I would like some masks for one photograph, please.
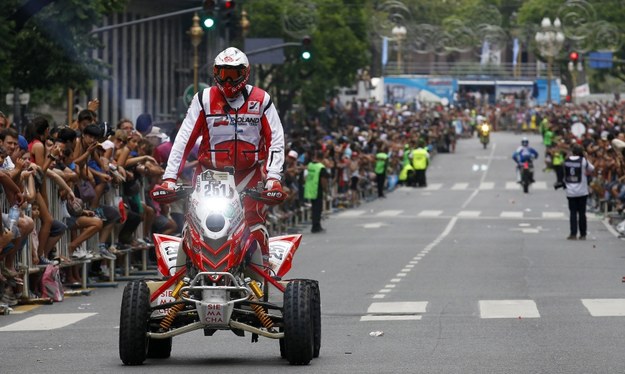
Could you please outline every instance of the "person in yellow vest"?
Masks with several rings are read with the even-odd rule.
[[[425,146],[425,142],[423,139],[419,139],[417,144],[417,148],[412,151],[412,165],[415,171],[416,187],[426,187],[427,185],[426,171],[429,164],[429,152]]]
[[[376,175],[376,181],[378,196],[380,198],[385,198],[384,190],[386,179],[386,173],[388,166],[389,160],[388,149],[386,145],[381,145],[379,152],[375,155],[376,159],[374,171]]]
[[[325,231],[321,225],[321,217],[323,206],[323,201],[324,195],[327,191],[328,183],[328,173],[322,161],[322,156],[320,151],[314,151],[311,161],[308,163],[306,172],[304,190],[304,198],[311,201],[311,212],[312,226],[311,233],[319,233]]]
[[[552,159],[552,167],[556,174],[556,182],[554,185],[554,189],[563,188],[565,187],[564,180],[564,163],[567,153],[565,140],[559,139],[551,149]]]
[[[399,183],[397,184],[401,185],[412,186],[412,182],[414,179],[414,169],[412,166],[411,162],[409,162],[404,164],[399,174],[398,179]]]

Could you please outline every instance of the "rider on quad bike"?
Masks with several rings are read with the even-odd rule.
[[[285,198],[280,181],[285,157],[283,128],[276,109],[268,93],[260,88],[247,84],[250,76],[250,66],[247,56],[237,48],[230,47],[218,54],[214,61],[213,72],[216,85],[199,91],[193,98],[173,144],[161,185],[157,185],[152,192],[159,191],[161,195],[171,194],[172,200],[175,195],[176,182],[193,147],[200,140],[198,155],[199,166],[194,175],[198,175],[207,168],[223,171],[234,168],[234,176],[238,191],[257,186],[260,181],[270,193],[265,193],[266,200],[276,199],[276,202],[264,201],[268,203],[278,203]],[[263,261],[266,266],[269,256],[268,241],[268,232],[265,226],[266,213],[264,203],[245,196],[244,201],[246,215],[245,219],[251,230],[251,234],[262,252]]]

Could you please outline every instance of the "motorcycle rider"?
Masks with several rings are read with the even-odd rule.
[[[535,149],[529,146],[529,141],[527,137],[523,137],[521,142],[521,146],[516,149],[512,156],[512,158],[515,162],[517,166],[516,169],[516,174],[517,182],[520,183],[521,181],[521,172],[520,174],[521,167],[524,162],[529,162],[531,166],[533,160],[538,158],[539,154]],[[532,174],[532,183],[534,182]]]
[[[176,187],[176,182],[193,147],[200,138],[197,175],[207,168],[224,171],[228,168],[233,168],[238,191],[257,186],[259,181],[265,181],[265,189],[282,192],[281,174],[285,157],[283,128],[277,111],[268,93],[260,88],[247,84],[250,76],[250,66],[247,56],[237,48],[229,47],[218,54],[214,61],[213,70],[215,85],[200,91],[194,96],[171,149],[162,183],[155,190],[163,189],[172,192]],[[246,196],[243,201],[245,208],[245,219],[250,228],[252,236],[260,248],[265,266],[269,258],[268,233],[265,224],[266,213],[264,204]]]

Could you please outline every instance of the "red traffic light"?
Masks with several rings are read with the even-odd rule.
[[[572,51],[574,52],[570,52],[569,57],[570,61],[575,62],[577,62],[579,58],[579,56],[578,52]]]
[[[223,8],[226,10],[231,10],[235,8],[235,1],[233,0],[225,0],[223,4]]]
[[[302,39],[301,44],[302,42],[302,46],[307,47],[311,46],[312,40],[310,36],[304,36]]]

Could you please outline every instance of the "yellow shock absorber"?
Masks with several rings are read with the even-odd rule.
[[[262,306],[256,304],[252,304],[251,307],[254,311],[263,326],[267,329],[271,329],[274,325],[272,320],[267,314],[265,310]],[[257,282],[252,280],[249,285],[255,295],[250,295],[250,300],[256,301],[261,299],[264,295]]]
[[[173,322],[178,312],[179,312],[186,306],[182,303],[173,306],[168,310],[167,314],[163,319],[160,324],[160,328],[164,330],[168,330]],[[177,299],[181,289],[184,285],[184,281],[180,280],[177,284],[172,292],[172,296]]]

